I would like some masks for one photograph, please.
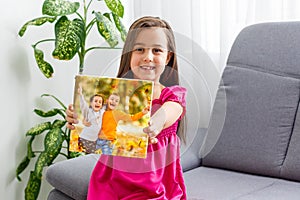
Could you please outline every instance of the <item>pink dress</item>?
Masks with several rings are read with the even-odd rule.
[[[162,130],[160,134],[157,137],[158,143],[148,145],[147,154],[147,159],[122,157],[117,156],[101,155],[92,173],[90,180],[88,192],[88,200],[187,200],[183,177],[182,169],[180,163],[180,142],[178,137],[176,134],[178,122],[185,113],[185,108],[186,104],[185,100],[186,94],[186,89],[179,86],[171,86],[163,89],[159,98],[152,101],[152,115],[164,102],[171,101],[180,103],[184,109],[182,116],[171,126]]]

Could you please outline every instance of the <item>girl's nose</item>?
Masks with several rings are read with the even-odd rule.
[[[153,60],[153,54],[151,50],[149,49],[148,48],[145,52],[144,61],[147,62],[152,62]]]

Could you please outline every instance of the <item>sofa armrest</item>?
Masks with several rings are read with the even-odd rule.
[[[185,149],[181,154],[181,162],[182,168],[184,172],[195,168],[200,166],[201,165],[200,150],[201,147],[207,131],[207,128],[199,128],[196,133],[195,136]]]
[[[46,175],[46,180],[57,190],[74,199],[86,199],[89,181],[92,171],[100,156],[96,154],[90,154],[88,155],[82,156],[75,158],[67,160],[57,162],[47,168]]]

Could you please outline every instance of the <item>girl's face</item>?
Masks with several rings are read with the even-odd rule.
[[[98,96],[94,96],[92,102],[90,104],[92,108],[95,112],[97,112],[101,109],[103,104],[103,100],[102,97]]]
[[[159,82],[160,75],[162,74],[172,55],[172,53],[168,51],[166,34],[162,28],[146,28],[140,32],[134,44],[130,63],[131,69],[134,75],[134,78],[146,80],[150,80],[155,82]]]
[[[110,95],[107,101],[107,108],[108,110],[112,110],[116,109],[119,104],[120,98],[119,96],[113,94],[111,95]]]

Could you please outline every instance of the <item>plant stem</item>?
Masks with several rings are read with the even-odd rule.
[[[78,52],[79,58],[79,74],[82,74],[83,73],[84,65],[84,60],[85,52],[84,51],[86,50],[82,49],[84,48],[83,46],[81,51],[82,52]]]
[[[90,1],[86,7],[87,11],[89,8],[89,7],[91,4],[93,0],[90,0]]]
[[[95,24],[97,20],[96,19],[95,17],[87,26],[86,29],[86,37],[88,35],[90,31],[94,24],[94,22]]]
[[[71,130],[67,128],[66,127],[67,137],[66,139],[67,143],[67,149],[68,155],[67,155],[69,159],[70,157],[70,142]]]
[[[79,74],[82,74],[83,73],[84,65],[85,56],[86,52],[85,48],[86,36],[85,36],[84,39],[81,44],[81,49],[78,53],[79,59]],[[84,12],[83,17],[84,27],[85,31],[84,29],[85,35],[88,35],[87,34],[87,13],[88,7],[89,6],[92,0],[88,3],[88,6],[86,5],[86,0],[83,0],[83,6]]]
[[[40,43],[52,41],[55,41],[55,39],[43,39],[45,40],[41,40],[39,41],[33,45],[31,46],[35,47]]]

